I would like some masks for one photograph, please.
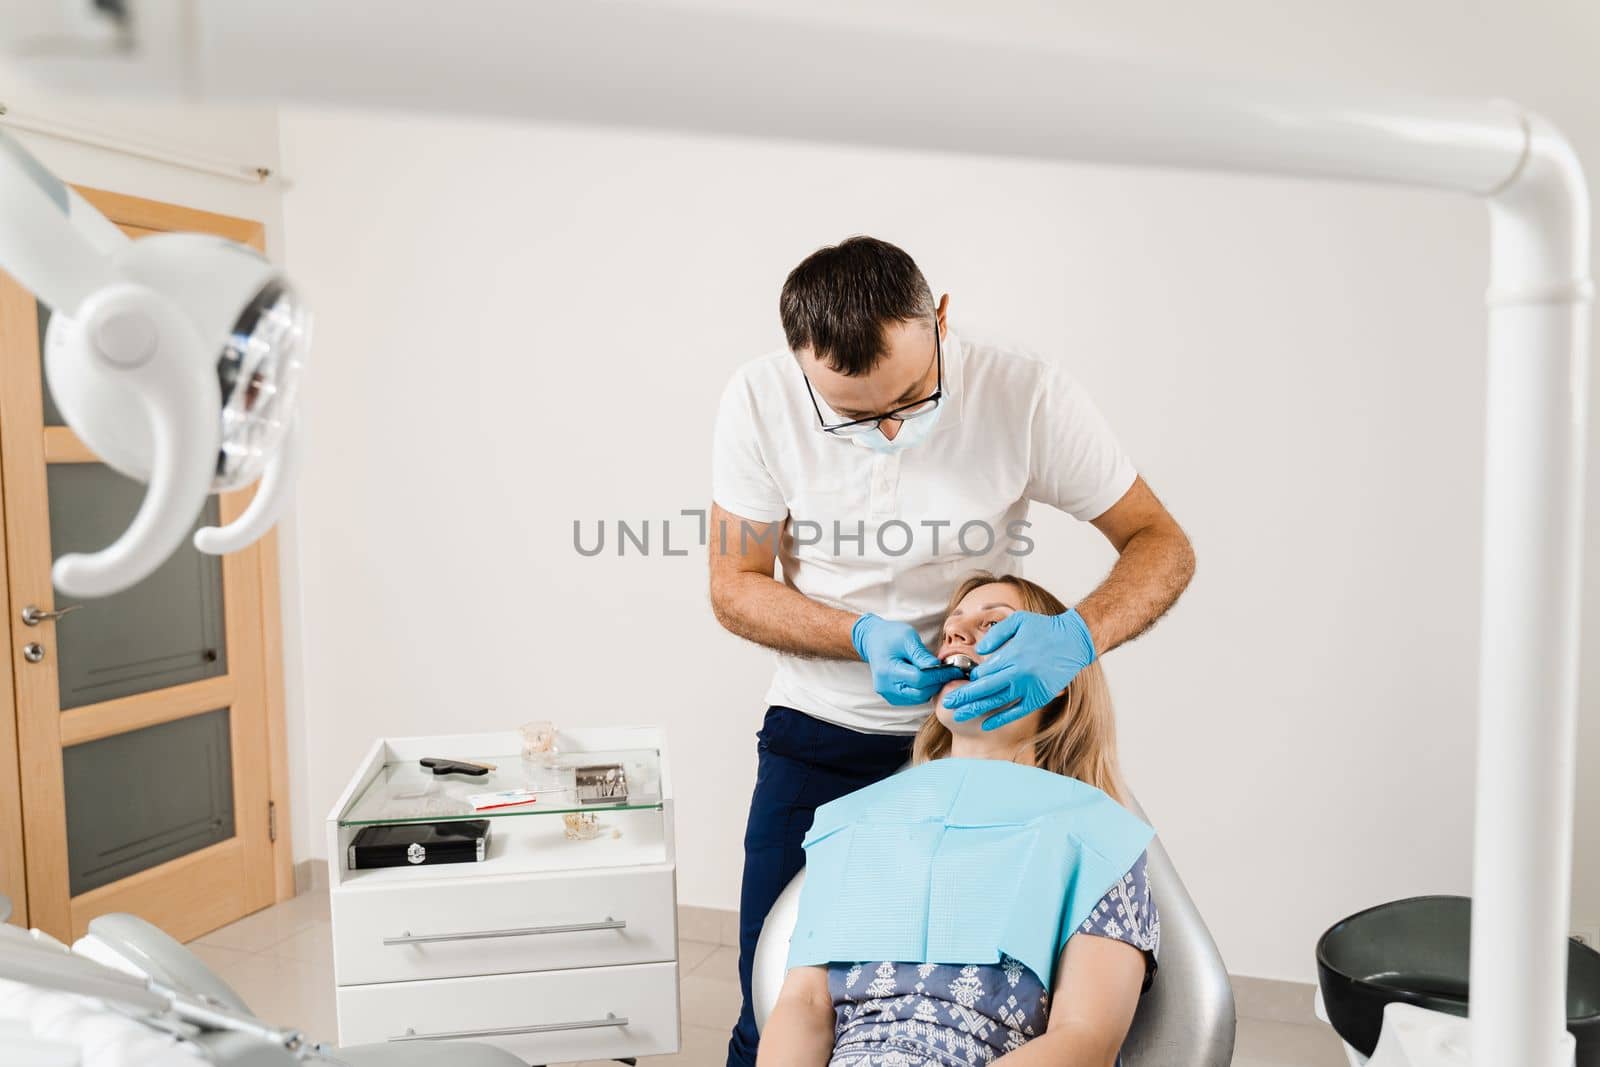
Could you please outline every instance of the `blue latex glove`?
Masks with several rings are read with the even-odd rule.
[[[906,623],[886,620],[873,614],[865,614],[858,619],[851,630],[852,643],[858,654],[871,667],[874,688],[890,705],[909,706],[930,702],[943,685],[962,676],[960,669],[943,666],[926,647],[915,629]]]
[[[1015,611],[989,629],[975,647],[978,654],[987,657],[971,672],[969,683],[945,697],[944,706],[954,712],[953,720],[963,722],[1005,708],[985,720],[981,728],[991,731],[1035,712],[1061,693],[1083,668],[1095,660],[1096,652],[1086,623],[1075,609],[1059,615],[1045,615],[1024,611]]]

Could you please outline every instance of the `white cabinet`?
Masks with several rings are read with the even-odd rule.
[[[621,873],[614,870],[478,879],[342,893],[333,898],[336,981],[341,985],[672,961],[676,959],[673,870],[657,865]]]
[[[564,731],[558,736],[559,760],[532,773],[546,789],[531,806],[474,813],[464,797],[528,783],[532,765],[522,763],[516,733],[379,740],[368,753],[328,818],[331,909],[340,1042],[421,1041],[458,1037],[494,1042],[533,1064],[667,1054],[680,1048],[675,881],[671,780],[664,744],[653,727]],[[347,849],[362,825],[488,817],[491,835],[482,862],[350,870]],[[627,800],[590,804],[551,783],[550,774],[593,763],[624,765],[629,785]],[[416,761],[429,756],[493,762],[496,771],[484,778],[432,778]],[[587,841],[568,839],[566,814],[592,815],[599,833]]]
[[[645,1056],[675,1051],[679,1042],[676,963],[591,968],[346,987],[341,987],[339,997],[341,1043],[419,1040],[459,1037],[494,1042],[534,1064]]]

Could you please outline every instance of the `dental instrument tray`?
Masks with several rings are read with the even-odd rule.
[[[364,826],[354,837],[348,847],[347,861],[350,870],[415,865],[480,862],[485,858],[490,828],[489,819],[418,823],[393,823]]]
[[[485,754],[458,751],[449,759],[492,768],[485,775],[435,774],[435,768],[422,766],[417,756],[386,753],[382,765],[358,787],[355,797],[337,816],[340,826],[355,826],[493,819],[541,820],[572,813],[662,809],[661,757],[658,749],[617,747],[564,751],[536,759],[524,759],[519,753],[498,751]],[[489,793],[529,797],[529,802],[480,808],[476,805]],[[444,748],[419,753],[431,759]],[[504,735],[514,750],[516,736]]]

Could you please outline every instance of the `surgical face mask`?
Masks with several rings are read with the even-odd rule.
[[[902,451],[924,441],[930,435],[945,406],[942,402],[930,412],[900,423],[900,428],[894,438],[888,438],[882,433],[881,425],[865,433],[851,436],[853,442],[872,451],[885,454]]]

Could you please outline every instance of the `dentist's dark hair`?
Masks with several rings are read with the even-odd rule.
[[[867,236],[854,236],[836,245],[824,247],[811,254],[790,272],[780,293],[780,317],[791,352],[808,348],[837,372],[851,377],[868,373],[885,354],[883,328],[901,322],[924,320],[934,329],[936,308],[930,287],[910,255],[892,244]]]

